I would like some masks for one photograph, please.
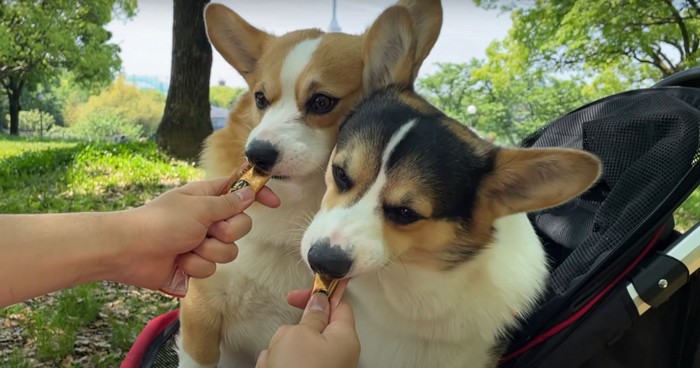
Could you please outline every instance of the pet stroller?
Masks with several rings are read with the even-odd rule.
[[[700,266],[700,222],[684,233],[676,231],[673,212],[689,197],[700,181],[700,67],[671,76],[651,88],[629,91],[604,98],[574,110],[544,126],[522,142],[525,147],[565,147],[583,149],[598,155],[603,163],[603,175],[595,186],[579,197],[559,207],[529,214],[543,242],[550,259],[551,274],[547,295],[541,300],[540,308],[504,341],[504,353],[499,366],[503,368],[593,367],[672,368],[700,367],[700,273],[695,272]],[[177,357],[173,349],[179,326],[177,309],[155,319],[145,327],[121,367],[171,367],[177,365]]]

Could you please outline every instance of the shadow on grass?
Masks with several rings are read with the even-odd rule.
[[[137,206],[171,188],[198,177],[199,170],[182,162],[173,161],[159,151],[152,142],[123,144],[79,144],[73,147],[26,152],[0,160],[0,213],[36,213],[117,210]]]

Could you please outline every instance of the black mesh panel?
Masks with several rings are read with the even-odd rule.
[[[602,179],[590,192],[562,206],[532,214],[532,218],[540,231],[562,246],[573,251],[552,273],[551,286],[556,294],[564,294],[591,270],[595,262],[601,262],[630,236],[655,210],[686,174],[697,157],[700,116],[700,93],[696,90],[689,94],[685,89],[669,88],[662,90],[637,91],[619,95],[594,105],[579,109],[551,123],[526,144],[536,147],[556,146],[561,147],[582,148],[599,156],[603,164]]]

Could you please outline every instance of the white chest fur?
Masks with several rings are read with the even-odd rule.
[[[513,313],[527,314],[543,288],[547,272],[544,251],[525,214],[517,214],[499,219],[495,224],[496,238],[493,244],[474,259],[451,271],[438,271],[421,269],[410,265],[395,264],[377,274],[361,276],[351,281],[346,296],[353,306],[362,348],[361,368],[415,367],[478,368],[493,366],[496,361],[491,352],[500,334],[517,324]]]

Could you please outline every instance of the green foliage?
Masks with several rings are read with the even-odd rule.
[[[43,126],[43,132],[48,131],[55,123],[54,117],[51,115],[45,112],[37,110],[29,110],[27,111],[21,111],[19,115],[19,127],[20,131],[24,131],[39,132]],[[9,120],[9,116],[6,116],[7,120]]]
[[[119,47],[109,42],[112,35],[104,28],[111,20],[113,11],[126,18],[134,16],[137,0],[62,0],[37,2],[30,0],[17,0],[3,3],[0,15],[0,82],[6,91],[9,100],[18,103],[24,89],[32,90],[40,83],[49,83],[57,78],[62,70],[71,70],[82,85],[101,85],[111,80],[114,72],[120,68]]]
[[[133,85],[125,83],[123,78],[119,77],[116,81],[96,96],[90,96],[84,104],[71,104],[66,107],[64,115],[69,126],[75,125],[93,120],[93,115],[110,116],[112,121],[118,118],[125,125],[134,125],[140,128],[146,136],[152,135],[160,122],[165,104],[165,96],[157,90],[141,90]]]
[[[684,230],[688,230],[700,220],[700,187],[692,192],[688,199],[684,203],[676,212],[674,218],[679,229]]]
[[[227,109],[232,107],[233,104],[241,93],[242,93],[246,90],[239,88],[234,88],[226,86],[214,86],[210,88],[210,103],[214,106]]]
[[[30,84],[55,77],[59,68],[66,68],[74,71],[80,80],[87,84],[93,81],[107,80],[111,79],[111,73],[119,68],[118,46],[108,42],[112,35],[104,28],[112,19],[112,15],[115,10],[127,18],[135,14],[136,0],[105,0],[89,1],[75,0],[69,1],[63,0],[38,2],[27,0],[19,0],[4,3],[0,18],[1,29],[13,36],[5,40],[4,47],[0,48],[0,64],[5,68],[3,76],[12,77]]]
[[[488,61],[472,60],[466,64],[441,64],[437,72],[418,81],[418,90],[430,101],[450,116],[474,128],[483,135],[495,139],[499,144],[516,145],[525,136],[547,122],[589,101],[602,96],[601,92],[606,92],[618,87],[614,85],[606,89],[589,88],[581,78],[574,77],[567,79],[557,78],[547,74],[540,70],[529,70],[521,64],[511,63],[501,43],[496,42],[490,46],[487,52]],[[469,106],[473,106],[477,109],[475,115],[470,113]],[[608,86],[609,82],[601,79],[598,84]]]
[[[1,133],[9,127],[9,121],[10,123],[8,112],[9,114],[9,108],[8,103],[6,99],[0,98],[0,133]]]
[[[528,2],[524,1],[474,0],[481,7],[510,12],[514,24],[505,40],[494,41],[488,48],[486,60],[472,60],[464,64],[443,64],[436,73],[419,81],[418,87],[430,100],[450,115],[486,135],[495,137],[499,143],[515,144],[527,134],[549,121],[588,102],[623,91],[647,86],[665,76],[700,64],[700,9],[695,1],[679,1],[655,0],[651,3],[639,1],[565,0]],[[469,114],[467,108],[473,104],[478,112],[474,115]]]
[[[101,110],[86,116],[75,124],[67,128],[60,127],[56,127],[48,132],[47,136],[55,138],[67,139],[94,140],[111,140],[124,138],[132,140],[137,139],[143,136],[143,132],[140,125],[132,124],[127,123],[125,119],[108,111]]]
[[[700,3],[693,0],[606,1],[602,0],[563,0],[528,2],[524,1],[473,0],[476,4],[488,9],[498,8],[511,12],[513,24],[508,37],[527,53],[518,52],[512,56],[530,64],[538,64],[551,70],[574,71],[585,69],[596,72],[611,68],[636,68],[640,78],[655,80],[700,64]]]
[[[39,109],[53,115],[57,125],[65,126],[66,122],[64,118],[66,111],[70,111],[76,108],[76,106],[83,104],[88,101],[89,97],[101,93],[105,86],[92,86],[86,87],[80,84],[76,79],[74,73],[67,71],[62,71],[58,79],[39,84],[36,89],[30,90],[25,89],[21,98],[21,105],[23,110]]]

